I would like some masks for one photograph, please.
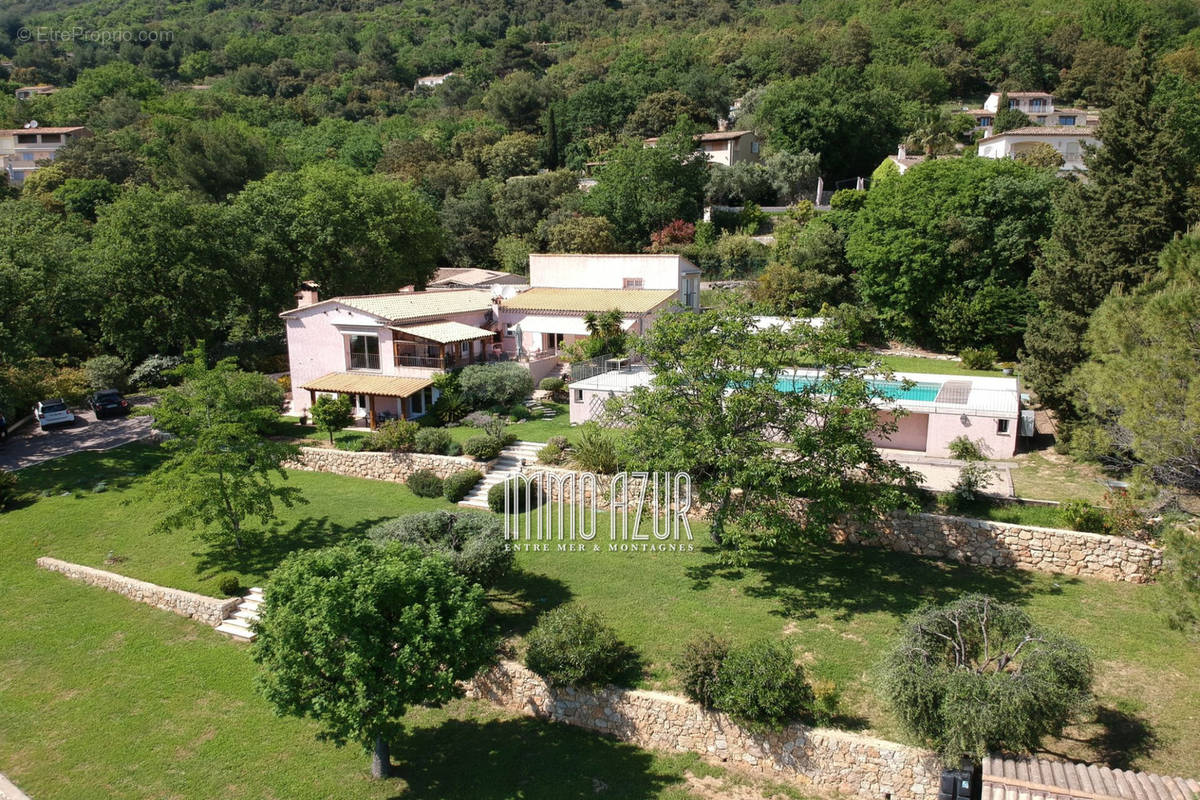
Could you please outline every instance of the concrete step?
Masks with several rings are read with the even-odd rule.
[[[257,611],[252,611],[243,609],[239,609],[233,613],[233,615],[226,619],[240,619],[248,622],[257,621],[260,617]]]
[[[228,620],[217,626],[216,630],[237,639],[248,641],[252,641],[256,638],[256,634],[247,627],[238,626],[231,624]]]
[[[237,606],[241,610],[250,610],[257,611],[261,604],[259,601],[249,600],[244,600]]]

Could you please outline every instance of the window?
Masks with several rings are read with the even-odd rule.
[[[1059,125],[1066,126],[1076,126],[1076,116],[1059,116],[1058,121]]]
[[[1009,99],[1009,109],[1019,109],[1019,100]]]
[[[760,151],[760,142],[756,140],[751,142],[751,152],[757,155]]]
[[[1041,111],[1045,110],[1046,103],[1044,99],[1033,99],[1030,104],[1032,110],[1037,111]]]
[[[690,308],[694,308],[696,299],[695,289],[696,283],[696,279],[692,278],[685,278],[683,281],[683,292],[681,300],[683,306]]]
[[[644,279],[639,277],[637,278],[623,278],[623,289],[635,289],[639,290],[644,288]]]
[[[978,124],[981,127],[991,127],[993,124],[993,118],[989,117],[980,117]]]
[[[423,392],[418,392],[410,397],[410,410],[411,414],[415,415],[424,413],[424,397]]]
[[[41,139],[41,143],[57,143],[61,142],[61,134],[42,134]]]
[[[16,138],[17,144],[37,144],[37,134],[17,134]]]
[[[1010,420],[1006,419],[996,419],[996,431],[998,435],[1008,435],[1009,432]]]
[[[505,334],[504,332],[505,337],[511,338],[515,337],[514,326],[510,325],[506,325],[505,328]]]
[[[470,351],[471,343],[468,341],[464,341],[460,343],[460,354],[465,356],[469,355]]]
[[[583,403],[583,389],[575,389],[574,400],[577,403]]]
[[[350,369],[369,369],[376,370],[380,369],[379,343],[377,335],[363,335],[355,334],[350,336]]]

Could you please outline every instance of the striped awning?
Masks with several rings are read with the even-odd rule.
[[[340,372],[333,372],[304,384],[301,388],[305,390],[346,394],[361,394],[391,397],[408,397],[432,385],[432,380],[428,378],[399,377]]]

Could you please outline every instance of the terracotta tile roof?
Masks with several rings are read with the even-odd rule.
[[[519,311],[560,311],[564,312],[597,313],[615,309],[627,314],[648,313],[677,295],[676,291],[668,290],[582,289],[535,287],[503,301],[501,305],[504,310]]]
[[[990,757],[983,760],[982,775],[982,800],[1186,800],[1200,793],[1200,781],[1162,776],[1154,774],[1089,765],[1039,759],[1010,759]]]
[[[745,135],[753,133],[753,131],[747,130],[739,130],[737,131],[719,131],[701,134],[695,137],[699,141],[722,141],[740,138]],[[657,142],[660,137],[651,137],[644,140],[646,142]]]
[[[34,128],[6,129],[0,129],[0,134],[36,134],[40,133],[59,134],[70,133],[87,130],[85,126],[63,127],[40,127]]]
[[[416,378],[340,372],[333,372],[309,382],[300,388],[307,390],[330,392],[366,394],[393,397],[408,397],[433,384],[430,378]]]
[[[525,277],[505,272],[480,268],[443,268],[438,270],[429,286],[456,284],[467,286],[475,286],[497,284],[516,284],[529,282]]]
[[[411,326],[395,327],[391,329],[424,339],[441,343],[451,343],[493,337],[495,332],[454,321],[449,321]]]
[[[483,290],[463,289],[455,290],[412,292],[356,296],[340,296],[284,312],[280,316],[287,316],[326,304],[335,302],[391,322],[402,322],[406,320],[417,320],[457,313],[490,310],[492,303],[491,293]]]
[[[1057,136],[1075,134],[1081,137],[1094,137],[1097,130],[1095,126],[1042,126],[1034,125],[1009,130],[999,133],[994,133],[980,141],[985,141],[1006,135],[1025,136]]]

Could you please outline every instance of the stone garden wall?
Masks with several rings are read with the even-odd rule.
[[[353,477],[396,482],[403,482],[414,472],[424,469],[431,470],[444,479],[453,473],[468,469],[474,469],[486,474],[489,464],[470,458],[406,452],[357,452],[331,449],[306,447],[300,449],[299,459],[286,465],[291,468],[321,472],[326,472]]]
[[[1075,531],[929,514],[894,514],[884,521],[880,534],[866,535],[851,526],[838,531],[840,538],[851,543],[883,546],[894,550],[937,559],[976,565],[1010,567],[1136,583],[1149,583],[1162,565],[1162,550],[1134,539]]]
[[[1135,583],[1150,583],[1162,565],[1162,554],[1158,548],[1134,539],[1068,530],[988,521],[952,516],[896,513],[880,522],[879,531],[869,534],[854,526],[845,526],[834,530],[837,539],[854,544],[880,546],[929,558],[985,566],[1009,567]],[[561,500],[563,486],[557,479],[575,474],[569,469],[532,465],[523,468],[523,473],[531,476],[542,472],[542,489],[555,501]],[[607,511],[609,484],[607,476],[599,476],[597,508]],[[630,499],[636,498],[640,491],[641,480],[630,478]],[[579,485],[587,503],[593,493],[589,481]],[[703,509],[696,503],[689,516],[700,519]]]
[[[646,748],[669,752],[688,751],[699,753],[708,760],[803,786],[810,786],[868,800],[935,800],[941,767],[931,753],[911,747],[834,730],[793,725],[778,733],[755,735],[739,727],[724,714],[710,712],[682,698],[664,693],[618,689],[586,690],[549,687],[539,676],[517,663],[506,660],[467,685],[467,696],[488,701],[527,715],[597,731]]]
[[[36,562],[39,567],[64,574],[69,578],[122,594],[134,600],[215,626],[220,624],[239,602],[240,598],[216,598],[157,585],[125,576],[48,557],[40,557]]]

